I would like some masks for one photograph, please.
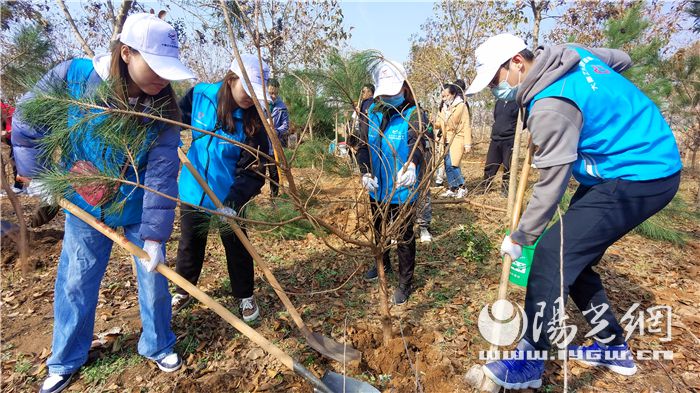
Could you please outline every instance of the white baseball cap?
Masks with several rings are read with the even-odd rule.
[[[500,34],[489,38],[485,42],[478,46],[475,52],[476,58],[476,67],[477,75],[464,94],[470,95],[475,94],[484,89],[492,81],[501,65],[527,47],[525,43],[522,39],[511,34]]]
[[[398,94],[403,86],[404,82],[408,77],[404,68],[400,63],[390,60],[383,60],[375,69],[373,75],[376,87],[374,94],[374,98],[384,95],[392,96]]]
[[[253,91],[259,101],[262,108],[266,109],[264,100],[265,96],[264,86],[266,86],[270,74],[269,67],[267,64],[256,56],[251,54],[241,54],[241,60],[244,66],[247,75],[252,85]],[[250,88],[245,81],[240,67],[238,62],[235,58],[231,63],[230,70],[240,77],[243,87],[245,91],[252,100],[254,94],[251,94]]]
[[[138,13],[128,16],[124,23],[122,31],[118,38],[120,42],[138,51],[152,70],[159,76],[167,80],[180,80],[197,78],[179,59],[179,46],[177,33],[171,25],[152,14],[146,13]]]

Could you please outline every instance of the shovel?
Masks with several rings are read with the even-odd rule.
[[[533,155],[535,148],[530,137],[528,144],[528,151],[524,160],[516,193],[516,199],[512,209],[512,216],[510,222],[510,229],[512,234],[517,229],[521,212]],[[482,366],[474,365],[468,372],[465,377],[466,382],[476,388],[478,388],[482,391],[496,392],[500,390],[500,386],[497,385],[483,373]],[[512,261],[510,255],[504,255],[502,268],[499,285],[497,300],[505,300],[507,297],[508,286]],[[498,350],[498,345],[492,344],[489,351],[492,352]],[[500,329],[500,325],[496,324],[496,329]],[[521,127],[520,121],[518,126]]]
[[[284,365],[311,384],[315,391],[325,393],[339,393],[343,392],[354,393],[380,393],[377,389],[364,382],[328,371],[322,381],[301,364],[294,360],[289,355],[273,344],[255,330],[239,319],[219,303],[164,264],[158,264],[155,270],[183,289],[217,314],[237,330],[278,360]],[[59,205],[97,230],[138,258],[149,258],[148,254],[142,249],[114,230],[71,202],[62,198],[58,201]],[[345,384],[338,388],[332,388],[329,383],[335,383],[339,380]]]
[[[282,302],[288,312],[306,340],[309,346],[324,356],[342,363],[348,361],[360,360],[361,356],[361,352],[346,344],[342,344],[318,333],[313,332],[304,322],[264,259],[260,257],[255,248],[241,229],[234,219],[227,218],[227,221],[243,245],[253,258],[258,267],[262,270],[266,278]],[[178,152],[180,159],[212,201],[218,209],[224,206],[189,160],[184,152],[179,147]]]

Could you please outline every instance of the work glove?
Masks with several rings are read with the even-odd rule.
[[[162,243],[157,241],[146,240],[142,249],[149,255],[149,259],[139,258],[139,261],[144,267],[148,272],[153,272],[156,268],[158,264],[165,262],[165,258],[162,247]]]
[[[369,173],[367,173],[362,176],[362,184],[365,189],[369,192],[374,192],[377,190],[378,186],[378,179]]]
[[[29,196],[38,198],[42,202],[47,205],[56,205],[58,201],[55,201],[53,197],[50,193],[44,182],[34,179],[30,183],[26,190],[26,194]]]
[[[411,187],[415,183],[416,179],[416,168],[415,164],[411,162],[406,168],[402,167],[397,173],[396,177],[397,181],[397,187]]]
[[[472,149],[472,145],[470,144],[464,144],[464,150],[466,154],[470,153]]]
[[[225,206],[218,208],[216,211],[221,214],[227,218],[233,218],[237,217],[237,213],[233,208]]]
[[[513,261],[518,259],[522,254],[522,246],[514,242],[509,235],[506,235],[503,240],[501,245],[500,254],[503,257],[506,253],[510,256]]]

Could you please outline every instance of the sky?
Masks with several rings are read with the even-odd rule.
[[[408,60],[410,48],[410,36],[420,32],[420,27],[433,12],[433,2],[423,1],[410,1],[402,0],[377,2],[369,1],[340,1],[344,17],[344,24],[347,30],[352,28],[349,43],[352,48],[357,50],[374,49],[381,51],[388,58],[402,63]]]

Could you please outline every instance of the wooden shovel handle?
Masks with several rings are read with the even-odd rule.
[[[258,267],[260,267],[263,273],[278,296],[294,321],[307,339],[313,339],[310,329],[306,326],[298,312],[284,291],[264,259],[258,254],[256,249],[250,242],[248,238],[234,219],[227,218],[227,222],[231,227],[243,245],[253,258]],[[178,154],[180,159],[215,205],[218,208],[225,207],[208,185],[206,181],[194,167],[182,149],[178,147]]]
[[[164,264],[158,264],[156,270],[168,279],[183,289],[217,314],[236,329],[247,337],[290,369],[296,371],[295,363],[291,357],[237,317],[219,303]],[[150,258],[146,252],[123,236],[76,205],[64,199],[59,199],[59,205],[97,230],[138,258]]]

